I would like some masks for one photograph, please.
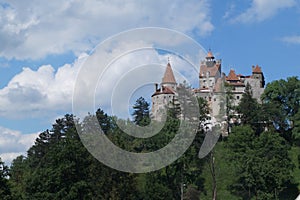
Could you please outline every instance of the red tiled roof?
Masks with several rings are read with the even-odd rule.
[[[234,70],[232,69],[231,69],[227,77],[226,76],[226,80],[231,81],[238,81],[239,79],[237,75],[236,75]]]
[[[252,66],[252,72],[255,73],[262,73],[261,66],[260,68],[257,64],[256,66]]]
[[[175,93],[172,88],[168,87],[163,87],[162,89],[162,93],[165,94],[175,94]]]
[[[215,76],[216,76],[217,73],[220,69],[220,64],[216,64],[216,65],[212,67],[208,67],[205,65],[201,65],[200,68],[200,77],[206,77],[206,73],[209,72],[210,77]]]
[[[175,83],[176,85],[176,81],[174,76],[173,71],[171,67],[170,63],[168,63],[166,69],[165,73],[162,79],[162,83]]]
[[[152,97],[160,94],[175,94],[175,93],[172,88],[164,86],[160,89],[162,90],[157,90],[152,96]]]

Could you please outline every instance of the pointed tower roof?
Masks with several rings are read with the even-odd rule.
[[[256,66],[252,66],[252,72],[255,73],[262,73],[261,66],[260,68],[257,64]]]
[[[235,70],[231,69],[227,77],[226,76],[226,80],[231,81],[238,81],[239,79],[235,72]]]
[[[171,83],[176,84],[176,82],[174,74],[171,66],[169,62],[168,62],[164,75],[162,79],[162,83]]]
[[[209,50],[207,54],[206,59],[214,59],[216,57],[214,57],[212,52],[209,48]]]

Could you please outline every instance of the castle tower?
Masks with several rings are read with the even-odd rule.
[[[219,78],[221,78],[221,60],[216,60],[211,50],[209,50],[205,59],[206,60],[201,61],[200,67],[199,80],[199,89],[196,90],[197,95],[205,99],[210,103],[213,97],[212,96],[213,91],[215,90],[216,84]]]
[[[260,80],[260,87],[263,88],[264,88],[265,84],[264,76],[262,71],[261,68],[261,66],[260,68],[257,64],[256,66],[252,66],[252,77],[253,79],[257,79]]]
[[[221,61],[219,60],[215,60],[215,58],[212,53],[210,49],[207,54],[206,59],[202,61],[200,66],[199,83],[199,88],[204,90],[205,88],[206,90],[208,89],[212,90],[215,85],[215,84],[220,76],[221,78]]]
[[[151,115],[152,119],[154,119],[160,121],[162,118],[162,114],[167,105],[168,106],[169,106],[173,104],[175,100],[177,83],[171,66],[169,62],[168,62],[162,81],[159,89],[158,84],[155,84],[155,91],[153,95],[151,96],[152,100],[152,104]]]

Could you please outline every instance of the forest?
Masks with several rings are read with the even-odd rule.
[[[230,105],[230,94],[227,102],[228,106],[227,115],[228,120],[233,117],[231,113],[238,112],[240,116],[239,123],[233,124],[230,128],[231,132],[228,137],[220,137],[218,142],[212,151],[202,160],[197,156],[206,133],[200,125],[193,142],[184,155],[170,165],[156,171],[145,173],[130,173],[118,171],[108,167],[100,162],[91,155],[82,143],[76,129],[77,118],[70,113],[55,121],[51,128],[40,133],[33,146],[29,148],[26,155],[17,156],[9,167],[0,160],[0,195],[2,200],[71,200],[75,199],[86,200],[100,199],[123,200],[163,200],[174,199],[197,200],[202,199],[239,200],[268,200],[272,199],[293,200],[300,194],[300,81],[297,76],[268,82],[262,97],[262,104],[252,97],[251,89],[248,85],[238,107]],[[135,138],[124,133],[116,124],[117,118],[106,114],[100,107],[95,114],[88,114],[82,123],[88,123],[91,117],[96,117],[105,135],[116,145],[131,152],[151,152],[159,149],[169,143],[175,135],[181,122],[176,116],[177,109],[168,109],[167,119],[161,131],[155,136],[145,139]],[[150,121],[149,103],[142,97],[137,99],[133,109],[133,122],[140,126],[146,126]],[[207,102],[203,99],[198,99],[201,116],[198,123],[206,119],[208,112]]]

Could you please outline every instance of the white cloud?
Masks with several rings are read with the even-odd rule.
[[[250,8],[249,8],[243,13],[239,15],[232,20],[234,22],[240,22],[244,23],[253,22],[260,22],[270,18],[277,14],[280,10],[288,8],[290,8],[296,5],[296,0],[275,0],[277,1],[271,0],[253,0]]]
[[[84,60],[84,54],[72,64],[67,64],[61,67],[56,72],[51,65],[44,65],[39,67],[37,71],[34,71],[29,68],[23,68],[22,72],[14,76],[10,81],[7,86],[0,90],[0,116],[8,118],[27,118],[39,116],[50,116],[57,111],[71,111],[72,94],[77,72],[81,64]]]
[[[123,109],[119,112],[128,111],[128,101],[135,90],[127,91],[128,87],[132,85],[136,88],[142,86],[139,84],[156,83],[160,83],[169,56],[171,57],[171,61],[175,75],[184,77],[188,80],[192,81],[194,87],[197,87],[198,70],[198,63],[203,52],[200,56],[186,57],[188,60],[197,62],[196,66],[192,66],[175,55],[159,54],[154,48],[141,48],[149,45],[142,42],[128,43],[121,41],[119,48],[108,48],[101,51],[99,57],[91,56],[88,60],[86,54],[81,55],[73,64],[66,64],[60,67],[56,70],[50,65],[45,65],[41,66],[35,71],[25,67],[22,72],[14,76],[10,81],[7,86],[0,90],[0,116],[7,118],[36,118],[40,119],[44,117],[51,119],[63,112],[68,113],[72,112],[73,90],[77,81],[76,89],[82,91],[74,97],[79,99],[79,107],[83,110],[85,115],[89,112],[93,112],[94,109],[87,108],[87,99],[92,101],[95,97],[96,108],[101,107],[102,109],[109,108],[111,104],[111,99],[114,92],[122,103]],[[98,69],[103,66],[98,64],[106,61],[111,62],[110,58],[115,58],[116,60],[108,66],[101,79],[99,79]],[[75,79],[80,69],[82,80]],[[138,71],[140,66],[147,66],[140,71]],[[184,78],[180,78],[177,82],[182,82]],[[81,68],[83,62],[87,67]],[[152,64],[161,66],[153,68]],[[98,84],[96,91],[92,88]],[[128,49],[133,49],[133,52],[127,52]],[[117,88],[121,85],[126,88]],[[148,82],[144,83],[147,77]],[[149,94],[150,97],[154,89]],[[178,43],[180,47],[182,43]],[[81,116],[76,113],[77,116]]]
[[[300,35],[296,35],[292,36],[287,36],[282,38],[282,41],[286,43],[293,44],[300,44]]]
[[[55,0],[45,3],[38,0],[26,1],[12,0],[8,1],[4,0],[0,0],[0,55],[9,59],[14,57],[18,59],[35,59],[43,57],[49,54],[58,54],[73,50],[76,53],[89,50],[100,41],[113,34],[132,28],[148,26],[156,26],[169,28],[188,33],[196,33],[203,36],[210,33],[214,28],[210,20],[210,9],[208,0],[196,0],[186,1],[182,0],[150,1],[146,0],[136,1],[129,0],[125,1],[114,0],[108,1],[103,0],[99,1],[94,0],[90,1],[74,0],[63,1]]]
[[[34,144],[34,142],[38,135],[38,133],[27,134],[23,134],[19,131],[8,129],[0,126],[0,156],[2,160],[3,161],[7,164],[9,165],[13,159],[20,155],[26,155],[26,151]]]
[[[29,68],[23,68],[22,72],[14,76],[9,82],[7,86],[0,90],[0,116],[7,118],[33,118],[40,119],[46,117],[50,119],[64,112],[67,113],[74,112],[76,116],[81,117],[89,112],[93,112],[97,108],[109,108],[114,90],[120,100],[127,101],[123,108],[128,109],[128,101],[132,93],[139,87],[144,84],[152,83],[160,83],[169,55],[164,55],[159,51],[170,52],[180,56],[171,55],[174,72],[184,77],[188,80],[192,80],[195,87],[198,79],[198,64],[203,58],[205,54],[203,48],[193,40],[186,36],[167,29],[162,29],[151,28],[147,29],[142,29],[126,32],[110,39],[95,48],[91,56],[83,54],[72,64],[66,64],[60,67],[56,70],[50,65],[45,65],[41,66],[35,71]],[[136,73],[140,66],[146,66],[142,70]],[[119,85],[126,87],[121,89],[116,87]],[[189,60],[184,62],[179,57]],[[80,115],[76,112],[79,107]],[[188,66],[188,61],[193,65]],[[131,86],[131,91],[126,90]],[[97,104],[94,107],[94,99]],[[158,47],[160,51],[156,50]]]

